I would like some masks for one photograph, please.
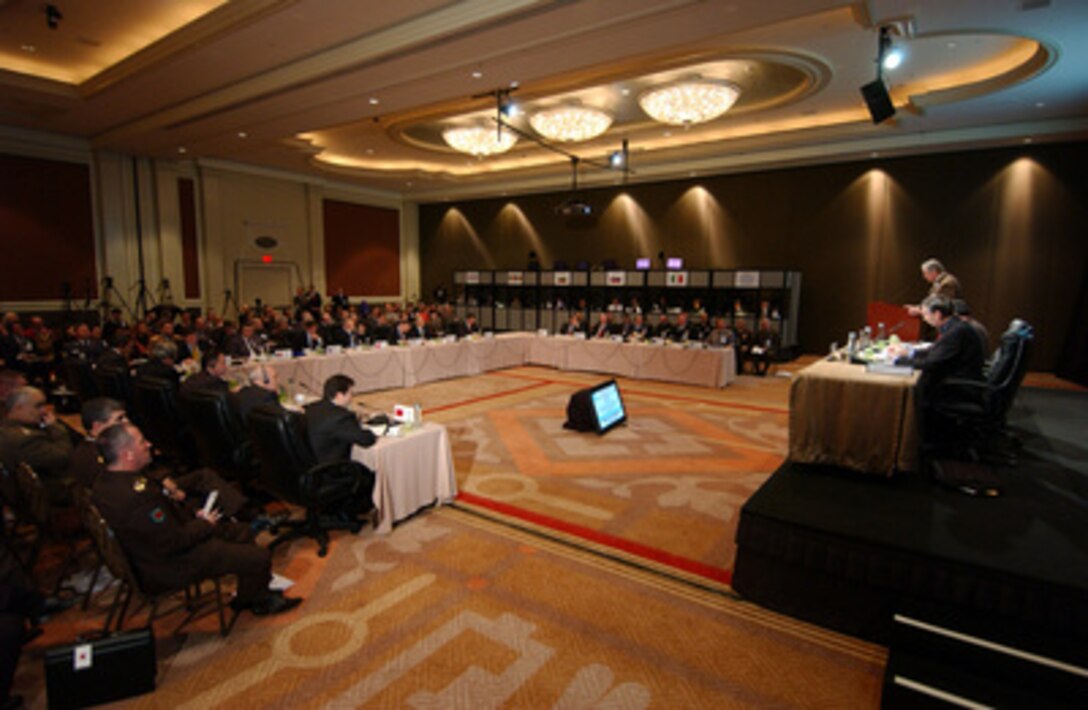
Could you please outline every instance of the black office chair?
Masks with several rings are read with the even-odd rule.
[[[100,365],[94,368],[93,374],[99,394],[116,400],[124,404],[126,408],[126,413],[129,419],[139,427],[142,423],[135,409],[132,394],[132,385],[130,375],[126,368],[107,365]]]
[[[136,411],[139,415],[141,430],[147,438],[165,458],[191,467],[196,464],[196,456],[191,434],[182,417],[176,399],[176,389],[169,381],[151,377],[138,377],[133,384],[133,397]]]
[[[357,516],[372,509],[373,474],[362,464],[348,461],[319,464],[310,446],[306,433],[304,416],[275,405],[264,405],[253,408],[248,417],[249,432],[260,464],[259,482],[264,488],[284,501],[305,507],[305,519],[284,523],[289,529],[276,537],[268,547],[272,548],[286,541],[309,536],[319,544],[319,557],[327,554],[330,529],[346,529],[356,534],[363,525]]]
[[[239,422],[230,409],[225,393],[209,390],[191,390],[178,395],[182,412],[190,427],[195,444],[199,463],[218,472],[227,479],[242,482],[252,480],[257,475],[258,467],[253,455],[252,446]]]
[[[950,422],[968,444],[966,453],[973,459],[980,459],[980,450],[993,453],[1002,439],[1016,446],[1020,443],[1006,428],[1007,415],[1026,373],[1031,342],[1034,338],[1032,326],[1020,319],[1014,319],[1002,337],[983,382],[950,378],[941,383],[935,409],[937,414]],[[1015,457],[1005,456],[1003,462],[1015,464]]]

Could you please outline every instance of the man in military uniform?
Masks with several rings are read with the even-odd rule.
[[[8,397],[6,403],[6,416],[0,424],[0,460],[11,473],[21,461],[29,464],[39,475],[47,488],[51,501],[59,505],[70,504],[71,479],[67,475],[68,462],[73,446],[72,439],[68,432],[56,419],[54,412],[46,403],[46,397],[39,389],[32,387],[22,387],[13,391]]]
[[[231,605],[238,610],[247,609],[258,615],[276,614],[296,607],[302,599],[289,598],[268,589],[271,576],[271,556],[269,551],[253,543],[253,534],[249,527],[222,521],[218,510],[198,511],[193,519],[186,521],[162,487],[144,474],[151,461],[150,445],[139,430],[131,424],[121,423],[105,429],[99,437],[98,444],[107,468],[94,485],[92,499],[120,542],[144,583],[152,591],[176,589],[203,578],[232,574],[238,578],[236,598]]]

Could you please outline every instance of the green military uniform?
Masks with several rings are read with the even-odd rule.
[[[51,501],[59,505],[70,504],[71,479],[67,474],[68,461],[73,448],[72,440],[66,429],[58,423],[43,427],[26,425],[10,418],[0,422],[0,458],[9,473],[13,475],[19,463],[24,462],[31,466],[40,477],[47,489]],[[13,491],[5,490],[4,495],[11,495]]]

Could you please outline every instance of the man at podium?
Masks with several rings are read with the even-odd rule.
[[[939,296],[949,301],[962,298],[960,284],[957,278],[945,270],[943,264],[935,258],[930,258],[923,262],[920,267],[923,278],[930,283],[930,289],[927,297]],[[923,316],[923,307],[919,304],[906,304],[905,307],[911,316],[919,317]]]

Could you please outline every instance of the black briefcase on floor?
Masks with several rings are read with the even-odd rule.
[[[156,665],[155,640],[151,629],[146,627],[91,640],[81,641],[48,649],[44,658],[48,705],[49,709],[79,708],[118,700],[153,691],[155,687]]]

